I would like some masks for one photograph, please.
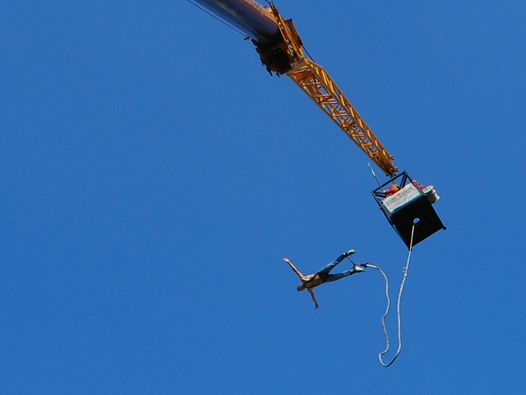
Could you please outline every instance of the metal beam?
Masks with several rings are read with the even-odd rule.
[[[279,31],[278,27],[272,15],[270,9],[266,8],[254,0],[191,0],[194,2],[208,9],[213,13],[228,23],[245,33],[251,38],[259,43],[263,43],[271,40]]]

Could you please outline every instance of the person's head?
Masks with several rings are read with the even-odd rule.
[[[297,286],[297,291],[300,292],[304,290],[305,289],[305,285],[302,283]]]

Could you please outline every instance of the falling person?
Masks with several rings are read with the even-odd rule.
[[[313,274],[306,275],[306,276],[301,273],[288,258],[283,258],[283,261],[288,264],[301,281],[301,284],[297,285],[297,290],[300,292],[306,289],[309,293],[315,305],[315,308],[320,308],[313,289],[316,287],[323,284],[341,279],[354,274],[362,272],[365,270],[365,265],[355,264],[353,262],[353,268],[344,272],[336,274],[329,273],[346,258],[354,254],[355,250],[351,249],[343,253],[337,258],[326,266],[321,270]]]

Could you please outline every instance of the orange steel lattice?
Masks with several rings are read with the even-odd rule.
[[[369,158],[371,158],[385,174],[391,176],[396,174],[398,170],[393,162],[393,158],[384,147],[342,92],[323,68],[306,57],[301,62],[295,65],[294,69],[286,73],[329,117]]]
[[[284,20],[272,2],[270,8],[282,37],[281,48],[285,50],[289,65],[288,70],[285,74],[289,76],[329,117],[377,166],[388,176],[393,176],[397,174],[398,170],[393,162],[393,158],[383,146],[343,93],[324,69],[305,56],[302,47],[302,42],[291,20]],[[266,59],[261,58],[263,62],[267,64]],[[272,70],[281,74],[280,70]]]

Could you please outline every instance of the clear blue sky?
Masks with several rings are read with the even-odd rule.
[[[293,18],[309,52],[327,69],[394,156],[397,164],[422,182],[435,185],[443,199],[435,206],[448,228],[416,247],[403,302],[404,351],[394,367],[380,368],[375,355],[384,345],[379,319],[384,307],[383,282],[373,271],[319,289],[320,310],[314,310],[308,295],[295,292],[297,280],[281,260],[287,255],[305,272],[314,271],[350,247],[357,249],[356,260],[374,262],[386,269],[396,293],[407,251],[369,196],[374,184],[364,155],[286,78],[269,77],[249,42],[184,1],[46,1],[5,1],[0,8],[0,218],[0,280],[0,394],[300,394],[522,394],[526,383],[524,367],[525,189],[524,135],[526,4],[522,1],[444,1],[278,2],[283,15]],[[388,326],[395,335],[394,315]]]

